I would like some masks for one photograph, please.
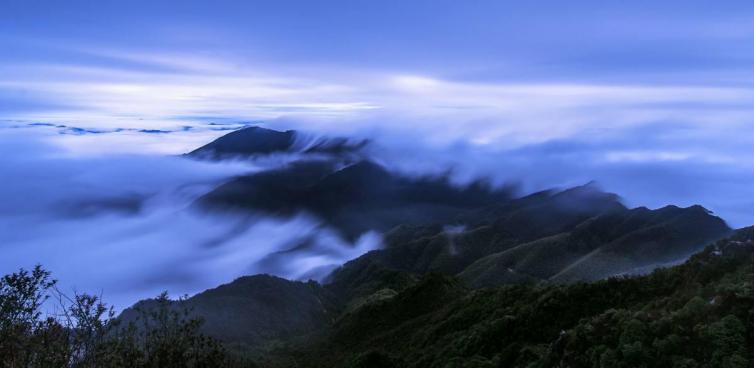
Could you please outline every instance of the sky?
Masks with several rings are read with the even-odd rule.
[[[754,224],[754,63],[754,5],[749,1],[432,1],[286,0],[264,1],[158,1],[0,0],[0,150],[6,173],[15,173],[15,180],[0,186],[7,201],[0,205],[0,239],[31,242],[10,231],[25,220],[17,206],[40,210],[63,194],[80,198],[82,167],[96,167],[89,176],[118,192],[155,196],[140,189],[154,186],[170,197],[185,184],[215,180],[244,171],[238,168],[197,168],[202,174],[164,157],[187,152],[231,130],[253,123],[277,129],[298,129],[318,134],[366,137],[374,140],[374,156],[390,167],[410,174],[452,171],[460,184],[484,176],[497,183],[516,182],[526,191],[582,184],[592,180],[619,194],[632,206],[704,205],[736,227]],[[174,179],[132,188],[123,175],[150,177],[152,171],[135,170],[143,162],[159,162]],[[188,201],[184,198],[165,207],[118,226],[164,223]],[[185,225],[213,220],[188,218],[157,228],[146,244],[156,244],[181,233]],[[54,220],[43,228],[51,240],[86,227]],[[72,192],[56,193],[60,186],[37,180],[53,166]],[[41,191],[38,205],[13,202],[29,186]],[[294,229],[313,229],[311,219],[296,219]],[[127,231],[117,226],[104,228],[101,233]],[[105,241],[95,234],[81,244]],[[157,256],[157,269],[168,260]],[[19,161],[30,167],[18,170]],[[49,241],[36,243],[43,250]]]
[[[113,125],[151,128],[181,121],[206,119],[267,120],[283,116],[352,118],[379,113],[415,117],[417,122],[439,116],[465,126],[482,119],[494,119],[496,128],[474,134],[481,141],[523,134],[523,140],[541,140],[572,134],[587,126],[619,128],[626,124],[667,120],[710,125],[747,122],[751,97],[754,26],[751,2],[636,2],[590,1],[533,3],[497,1],[314,1],[37,1],[3,0],[0,5],[0,46],[4,51],[0,66],[0,110],[5,117],[77,122],[90,126]]]
[[[749,123],[754,49],[754,9],[750,2],[638,1],[513,2],[501,1],[325,1],[74,1],[4,0],[0,3],[0,111],[6,118],[77,122],[88,127],[104,126],[158,128],[201,119],[268,120],[284,116],[330,119],[335,127],[354,117],[395,115],[413,118],[417,125],[439,117],[479,142],[501,139],[540,141],[576,134],[587,128],[618,129],[626,125],[665,121],[703,125],[730,125]]]

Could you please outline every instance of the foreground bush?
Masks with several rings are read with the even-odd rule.
[[[137,317],[127,323],[114,317],[113,311],[95,295],[79,294],[69,297],[58,291],[49,272],[38,266],[30,271],[22,269],[0,279],[0,365],[7,368],[60,367],[217,367],[240,366],[240,362],[234,362],[219,342],[198,332],[202,321],[190,317],[189,311],[171,309],[169,297],[164,293],[156,298],[156,307],[137,311]]]

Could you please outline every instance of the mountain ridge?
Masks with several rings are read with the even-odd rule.
[[[338,162],[315,160],[302,160],[279,169],[237,177],[201,197],[197,202],[200,207],[210,210],[237,210],[256,211],[285,217],[303,211],[312,213],[341,232],[346,239],[353,240],[369,230],[386,231],[401,224],[425,224],[450,221],[464,211],[489,203],[508,201],[512,195],[508,189],[493,189],[478,181],[460,189],[451,183],[447,177],[422,177],[414,178],[394,173],[373,161],[363,160],[344,165]]]

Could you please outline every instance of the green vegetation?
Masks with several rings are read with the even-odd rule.
[[[165,293],[155,299],[156,307],[140,311],[136,319],[126,324],[113,317],[113,313],[97,296],[78,294],[70,298],[55,289],[56,281],[50,278],[50,273],[37,266],[32,271],[22,270],[0,278],[0,363],[6,368],[67,367],[216,367],[241,366],[241,362],[232,359],[218,341],[199,332],[201,321],[190,316],[188,311],[179,312],[169,307],[170,301]],[[54,312],[44,313],[51,308]]]
[[[468,290],[453,278],[432,274],[390,298],[381,298],[342,316],[336,323],[328,337],[313,345],[298,349],[299,361],[308,362],[311,367],[601,367],[754,367],[754,242],[754,229],[738,231],[734,237],[714,244],[682,265],[659,270],[642,277],[613,278],[599,282],[564,285],[513,285],[481,290]]]

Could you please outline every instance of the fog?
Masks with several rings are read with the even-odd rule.
[[[334,267],[380,245],[380,238],[375,234],[366,234],[355,244],[347,244],[313,218],[302,214],[289,219],[273,219],[256,215],[208,214],[192,207],[193,200],[232,176],[263,169],[284,162],[286,158],[265,162],[240,162],[210,163],[163,155],[75,155],[47,142],[50,136],[36,132],[0,132],[0,170],[3,174],[0,195],[0,274],[40,264],[52,272],[64,292],[80,291],[101,294],[106,301],[121,309],[142,298],[151,297],[166,289],[173,295],[192,294],[230,281],[239,276],[265,272],[292,279],[321,278]],[[286,263],[276,261],[276,253],[285,251]]]
[[[192,294],[244,275],[268,273],[291,279],[320,279],[335,267],[381,245],[381,234],[367,233],[351,245],[315,218],[303,213],[284,219],[252,214],[208,213],[191,206],[198,197],[236,175],[272,168],[298,158],[294,155],[281,155],[262,160],[205,162],[178,156],[244,124],[236,123],[223,128],[196,121],[190,127],[157,134],[151,132],[119,130],[93,132],[41,125],[0,130],[0,253],[0,273],[6,273],[40,264],[52,271],[64,290],[77,290],[100,294],[119,309],[167,289],[173,295]],[[484,143],[473,140],[481,127],[456,128],[451,135],[441,129],[429,129],[438,122],[417,120],[403,125],[397,116],[385,125],[383,119],[325,121],[281,118],[271,120],[263,126],[281,130],[302,129],[311,140],[324,136],[345,136],[355,141],[370,140],[362,154],[404,175],[449,175],[458,186],[482,178],[494,185],[515,185],[521,196],[538,190],[579,185],[595,180],[604,189],[619,194],[628,206],[702,205],[719,215],[735,228],[754,224],[754,195],[752,161],[746,156],[753,139],[750,134],[731,135],[711,128],[678,124],[646,124],[598,134],[580,134],[540,141],[511,142],[501,138]],[[448,228],[449,238],[460,229]]]
[[[750,149],[754,143],[754,125],[747,123],[731,124],[720,116],[721,124],[654,120],[638,122],[619,127],[596,123],[576,129],[564,135],[548,132],[535,124],[514,124],[518,132],[496,136],[493,131],[511,126],[499,120],[482,121],[398,115],[382,115],[361,119],[347,120],[299,119],[283,118],[270,121],[268,126],[279,129],[296,128],[371,140],[366,150],[369,157],[405,175],[449,175],[454,183],[462,185],[482,178],[497,186],[517,186],[520,195],[553,188],[566,188],[594,181],[603,189],[620,195],[628,206],[657,208],[672,204],[680,206],[702,205],[724,219],[734,228],[754,225],[754,161]]]
[[[667,205],[689,206],[699,204],[712,211],[735,228],[754,225],[754,185],[754,164],[748,150],[754,142],[747,129],[742,129],[739,137],[716,134],[710,131],[698,132],[692,138],[682,127],[657,124],[622,130],[620,134],[593,136],[586,135],[509,147],[504,144],[476,145],[464,140],[440,144],[423,143],[408,136],[395,136],[387,133],[372,148],[372,156],[396,170],[409,175],[420,173],[449,174],[453,181],[460,185],[484,178],[496,186],[506,185],[517,188],[520,195],[553,188],[567,188],[595,181],[601,189],[619,194],[627,206],[658,208]]]

